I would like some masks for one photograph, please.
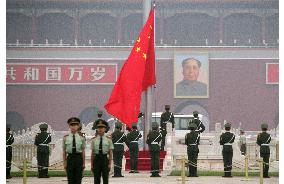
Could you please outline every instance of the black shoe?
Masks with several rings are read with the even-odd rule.
[[[156,176],[152,174],[150,177],[154,177]]]
[[[265,176],[262,178],[270,178],[270,176]]]
[[[156,177],[162,177],[158,174],[156,175],[154,176]]]
[[[121,177],[117,175],[115,175],[111,177],[114,177],[112,178],[117,177]]]
[[[134,173],[134,171],[130,171],[129,173]]]
[[[51,178],[48,176],[44,176],[41,178]]]
[[[200,177],[198,175],[194,175],[193,177]]]
[[[118,177],[125,177],[123,175],[119,175]]]
[[[139,173],[139,171],[134,171],[134,173]]]
[[[9,176],[6,176],[6,179],[11,179],[13,177]]]

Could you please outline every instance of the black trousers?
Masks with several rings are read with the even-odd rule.
[[[188,162],[189,160],[188,166],[189,172],[189,176],[197,176],[197,163],[198,153],[197,151],[193,151],[189,150],[187,151],[188,157]]]
[[[153,176],[158,175],[159,171],[160,154],[160,151],[150,151],[151,161],[151,172]]]
[[[114,176],[121,176],[122,174],[121,175],[122,163],[123,155],[124,151],[115,151],[114,149],[113,154],[114,170]]]
[[[163,136],[161,142],[161,151],[164,151],[165,143],[165,136]]]
[[[83,172],[83,160],[82,153],[77,153],[75,154],[68,154],[67,159],[67,172],[68,184],[81,184]]]
[[[12,156],[12,148],[13,147],[10,146],[6,147],[6,177],[10,177],[11,166]]]
[[[260,153],[260,155],[263,159],[263,176],[266,177],[268,176],[269,168],[269,163],[270,153]]]
[[[225,176],[231,176],[232,164],[233,152],[224,152],[223,150],[222,155],[223,155],[224,169]]]
[[[138,158],[139,150],[138,143],[130,143],[129,152],[130,150],[130,159],[131,171],[137,171],[138,163]]]
[[[40,151],[38,148],[37,152],[37,156],[38,168],[38,176],[40,177],[44,177],[48,176],[48,172],[49,160],[49,151],[45,151],[46,152]],[[49,148],[47,149],[49,150]]]
[[[109,176],[109,169],[108,164],[109,166],[109,161],[107,157],[107,154],[96,154],[94,157],[93,166],[94,172],[94,183],[96,184],[100,184],[101,182],[101,176],[103,179],[103,184],[108,184]]]

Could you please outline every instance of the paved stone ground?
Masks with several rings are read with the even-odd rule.
[[[132,174],[125,173],[125,178],[114,178],[110,177],[109,184],[181,184],[181,180],[180,177],[172,176],[163,176],[163,174],[161,178],[149,178],[150,174],[146,173]],[[248,181],[243,177],[224,178],[215,176],[202,176],[197,178],[186,178],[186,184],[204,184],[208,183],[217,184],[259,184],[259,178],[255,177],[250,177]],[[27,183],[30,184],[67,184],[67,179],[64,177],[54,177],[46,179],[41,179],[34,177],[29,177]],[[268,179],[264,179],[264,184],[279,184],[279,177],[272,177]],[[22,178],[18,177],[15,177],[7,181],[8,184],[22,184]],[[93,184],[94,182],[93,177],[84,177],[82,183],[83,184]]]

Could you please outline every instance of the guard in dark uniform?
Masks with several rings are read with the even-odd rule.
[[[194,111],[193,114],[194,118],[193,118],[192,122],[196,124],[196,130],[194,131],[198,131],[196,132],[201,133],[205,131],[205,127],[202,122],[199,118],[198,115],[199,115],[198,111]]]
[[[159,127],[157,122],[153,122],[152,125],[152,129],[147,136],[147,138],[146,143],[148,144],[151,158],[151,171],[152,175],[149,177],[161,177],[159,174],[160,169],[159,165],[160,159],[160,148],[159,144],[162,139],[162,135],[159,131]]]
[[[190,123],[189,126],[190,133],[187,133],[185,137],[185,143],[187,146],[187,150],[189,165],[188,163],[189,173],[188,177],[198,177],[197,174],[197,161],[199,150],[198,146],[200,141],[200,137],[199,133],[195,131],[196,129],[196,124],[194,123]]]
[[[246,138],[245,133],[243,129],[241,129],[240,132],[239,142],[240,150],[242,155],[246,155]]]
[[[97,111],[98,120],[97,118],[93,124],[93,125],[92,129],[95,130],[96,130],[96,134],[97,134],[97,130],[95,129],[97,129],[97,125],[100,120],[104,120],[105,121],[102,117],[103,113],[102,111]],[[106,132],[104,133],[107,133],[108,132],[110,128],[107,122]]]
[[[13,134],[11,132],[10,134],[11,126],[10,124],[7,124],[6,131],[6,179],[10,179],[12,178],[10,174],[11,169],[12,155],[12,147],[11,145],[13,144],[14,140]]]
[[[78,133],[79,125],[80,127],[80,119],[76,117],[71,117],[73,118],[68,119],[67,123],[69,124],[70,133],[64,136],[63,141],[62,148],[63,146],[63,157],[64,169],[66,170],[67,174],[68,184],[81,184],[83,173],[84,168],[85,170],[85,150],[86,142],[84,137]]]
[[[125,177],[121,175],[122,166],[122,162],[124,151],[124,144],[126,141],[126,135],[121,131],[122,129],[122,123],[120,122],[116,122],[115,125],[115,130],[112,134],[112,139],[114,146],[113,154],[114,170],[114,176],[112,177]]]
[[[266,178],[270,178],[268,174],[269,168],[270,149],[269,145],[271,141],[271,136],[268,132],[267,134],[268,126],[268,125],[264,123],[264,124],[261,125],[262,133],[259,133],[257,137],[257,143],[260,147],[260,157],[264,158],[263,159],[263,177]]]
[[[128,173],[139,173],[137,169],[138,162],[139,146],[138,142],[141,137],[142,137],[141,133],[137,130],[137,123],[133,123],[132,126],[132,130],[127,135],[127,144],[129,148],[130,154],[130,159],[131,171]]]
[[[167,123],[172,123],[172,129],[174,129],[175,123],[174,119],[174,115],[171,111],[170,113],[170,105],[165,105],[165,108],[166,112],[162,113],[160,123],[161,130],[165,132],[165,135],[167,134]],[[161,144],[161,151],[164,151],[165,144],[165,140],[166,136],[164,136],[163,136]]]
[[[233,150],[232,145],[235,139],[235,135],[234,134],[230,132],[231,126],[231,124],[226,122],[225,127],[226,132],[221,134],[220,139],[220,145],[223,145],[222,156],[223,154],[224,170],[224,176],[222,177],[232,177],[231,173],[232,167]]]
[[[38,146],[37,147],[37,154],[38,172],[38,178],[49,178],[48,174],[49,160],[50,149],[49,148],[49,144],[51,141],[51,137],[50,133],[47,133],[48,125],[45,123],[39,126],[41,133],[39,133],[36,135],[34,145]]]
[[[91,169],[94,175],[94,183],[96,184],[100,184],[101,182],[101,176],[103,179],[103,184],[108,184],[109,180],[109,173],[111,166],[114,146],[112,141],[111,138],[107,137],[105,133],[107,126],[107,122],[103,120],[100,120],[97,124],[97,136],[96,136],[92,139],[91,146],[92,153],[91,154]]]

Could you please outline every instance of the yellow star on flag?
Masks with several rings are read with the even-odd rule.
[[[143,57],[146,61],[147,57],[147,54],[145,53],[143,53]]]
[[[136,52],[139,52],[140,51],[140,47],[137,47],[136,50]]]

